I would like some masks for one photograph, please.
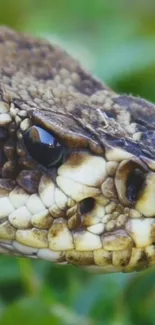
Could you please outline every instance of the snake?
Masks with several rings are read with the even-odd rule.
[[[50,41],[15,31],[3,25],[0,29],[0,254],[45,260],[62,265],[69,264],[89,270],[103,273],[140,271],[155,264],[155,105],[145,99],[124,94],[118,94],[83,68],[79,62],[57,45],[53,45]]]

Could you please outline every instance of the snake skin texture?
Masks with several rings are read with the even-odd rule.
[[[61,49],[44,40],[39,40],[27,35],[18,33],[5,27],[0,27],[0,34],[0,253],[4,254],[49,260],[54,263],[71,264],[104,273],[113,272],[129,272],[142,269],[155,264],[155,106],[143,99],[130,96],[117,94],[82,68],[79,63]],[[30,156],[23,140],[25,132],[33,125],[39,126],[53,135],[67,148],[67,153],[61,165],[47,168],[41,165]]]

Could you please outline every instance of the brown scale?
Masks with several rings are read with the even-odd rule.
[[[0,171],[1,177],[4,177],[3,172],[3,168],[5,165],[8,159],[8,158],[4,150],[4,146],[5,144],[8,140],[9,135],[8,134],[8,130],[5,128],[0,127]],[[7,176],[6,174],[6,177],[7,178],[10,178],[8,177]]]
[[[2,170],[2,178],[16,179],[16,177],[18,173],[18,168],[16,160],[12,160],[8,161],[3,165]]]
[[[15,155],[15,143],[13,140],[13,138],[9,138],[10,128],[6,128],[0,127],[0,176],[0,197],[7,196],[10,192],[15,186],[16,184],[15,178],[16,176],[15,167],[14,161]]]
[[[15,188],[16,182],[15,180],[7,179],[8,178],[4,179],[1,178],[0,181],[0,197],[3,197],[9,194],[11,190],[12,191]]]
[[[17,153],[19,156],[19,157],[23,158],[24,156],[24,159],[27,155],[24,145],[23,139],[21,139],[17,141],[16,147]]]
[[[18,162],[20,170],[27,169],[36,169],[38,164],[35,162],[34,161],[31,157],[23,157],[19,158]]]
[[[32,194],[38,192],[38,188],[40,179],[42,174],[41,173],[40,171],[34,170],[22,170],[17,177],[17,182],[19,186],[20,186],[30,194]]]
[[[5,142],[4,148],[4,152],[6,156],[9,161],[15,160],[16,154],[16,147],[15,142],[13,138],[10,138],[6,141],[8,142]]]
[[[5,155],[9,161],[8,161],[3,165],[2,170],[2,177],[13,179],[17,178],[16,179],[18,185],[19,185],[30,194],[36,193],[38,191],[38,187],[41,175],[41,173],[35,170],[38,164],[29,156],[24,145],[23,139],[17,139],[17,136],[20,131],[19,125],[18,127],[15,122],[12,122],[9,127],[9,134],[12,136],[7,141],[4,146],[4,151]],[[21,117],[21,121],[22,120],[26,117],[24,116],[25,117]]]
[[[93,252],[89,251],[83,252],[79,252],[75,250],[70,250],[66,252],[66,260],[70,263],[74,265],[78,265],[82,266],[87,265],[93,265],[94,263],[94,261]]]
[[[18,171],[17,160],[16,153],[15,140],[12,138],[10,138],[5,142],[4,147],[4,153],[6,157],[7,161],[3,164],[2,171],[2,177],[5,178],[15,179],[17,175]]]
[[[18,162],[19,166],[19,170],[28,169],[36,169],[38,164],[32,159],[26,151],[24,144],[23,139],[21,139],[17,141],[16,149],[17,151],[18,157],[19,155]]]
[[[15,122],[14,121],[9,125],[8,130],[8,132],[11,138],[16,139],[17,126]]]
[[[66,218],[68,219],[67,224],[68,224],[68,228],[71,230],[77,229],[81,227],[81,215],[79,209],[77,205],[76,205],[66,211]]]

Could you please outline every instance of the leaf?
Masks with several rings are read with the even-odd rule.
[[[14,324],[19,325],[35,325],[33,324],[42,325],[52,325],[50,324],[57,325],[61,325],[61,324],[57,317],[51,313],[50,306],[42,300],[37,298],[30,299],[26,298],[24,298],[19,301],[18,301],[11,305],[4,311],[2,316],[0,320],[2,325],[10,325]]]

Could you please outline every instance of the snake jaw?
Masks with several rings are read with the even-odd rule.
[[[3,222],[0,226],[0,237],[2,241],[2,249],[7,249],[12,253],[28,256],[46,259],[59,263],[71,263],[77,265],[95,265],[103,272],[125,270],[126,266],[131,258],[134,244],[134,238],[125,230],[125,226],[129,217],[129,209],[125,208],[120,204],[113,181],[120,164],[113,162],[108,162],[103,158],[79,151],[75,154],[71,155],[67,161],[57,171],[56,183],[54,183],[50,177],[44,173],[40,178],[38,186],[38,193],[31,194],[18,186],[10,192],[7,202],[4,202],[3,206],[7,205],[7,209],[11,205],[11,211],[7,211],[8,221]],[[92,198],[92,204],[88,207],[88,203],[87,198]],[[86,204],[86,208],[80,207],[81,203]],[[98,170],[93,173],[95,166],[98,166]],[[91,172],[92,177],[88,178]],[[8,239],[8,243],[4,242]]]

